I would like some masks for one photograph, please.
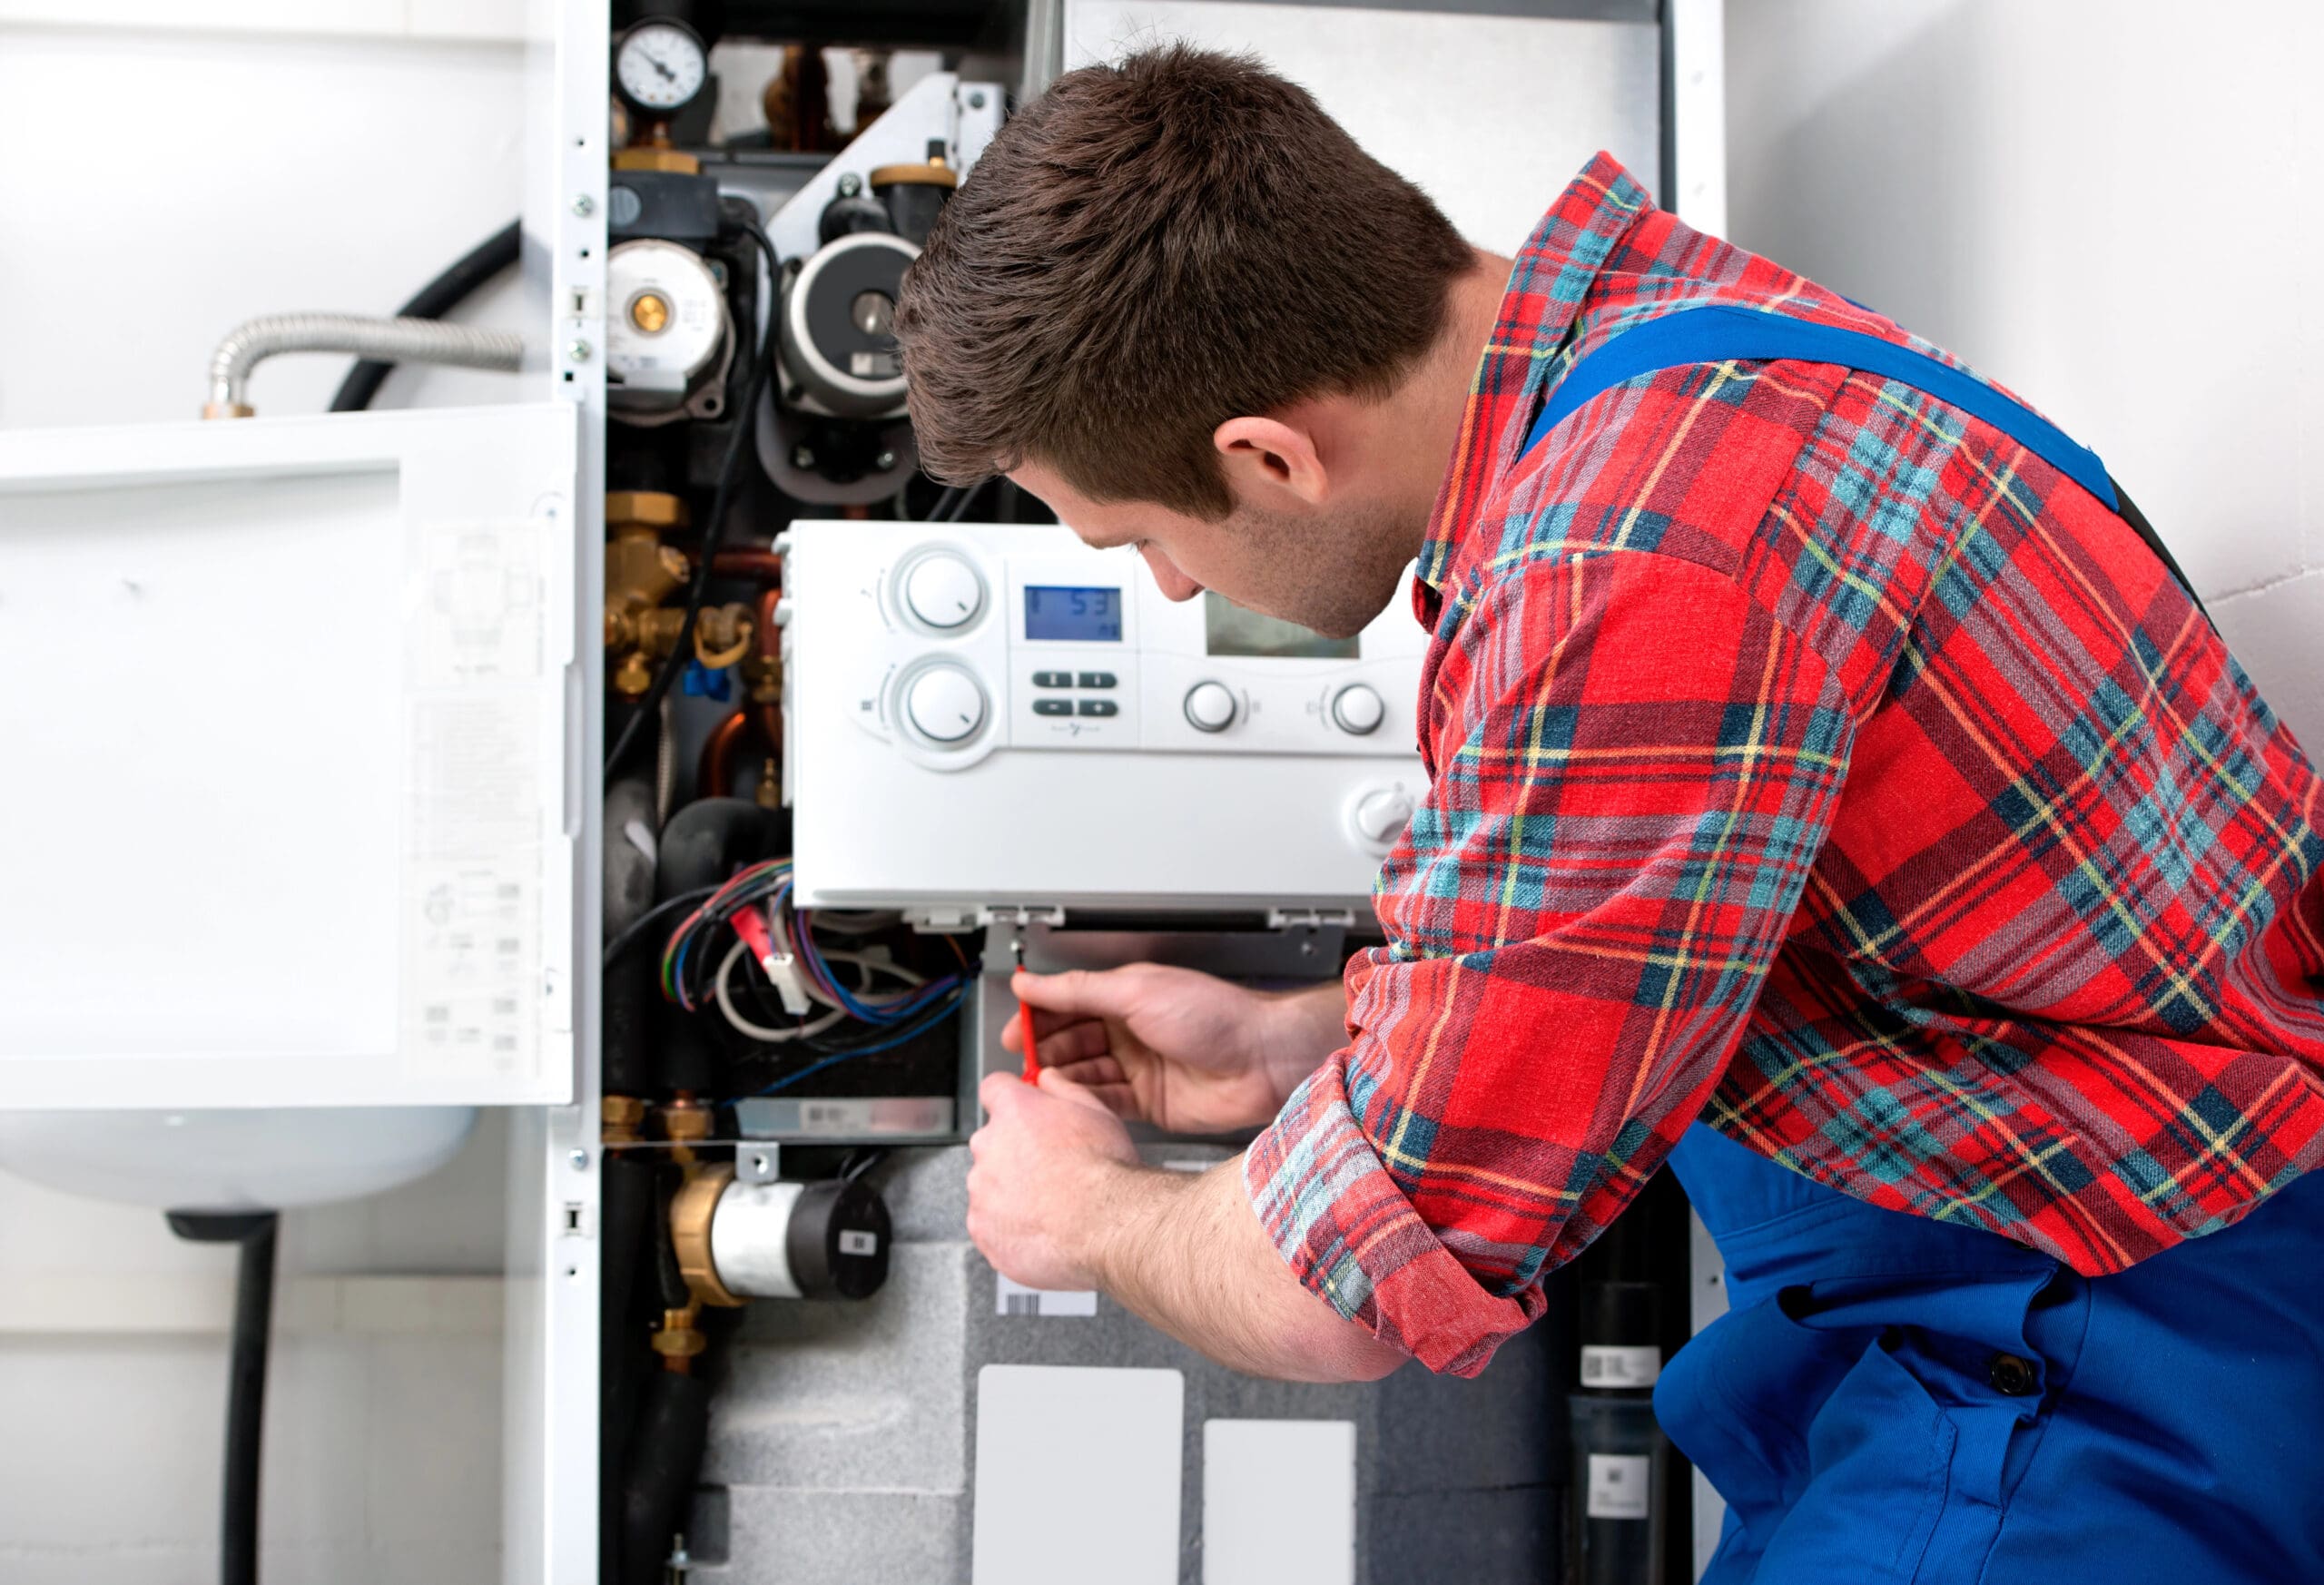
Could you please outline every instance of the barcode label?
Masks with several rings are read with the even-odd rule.
[[[1581,1386],[1606,1389],[1642,1389],[1653,1387],[1659,1377],[1661,1357],[1658,1347],[1585,1345],[1581,1351],[1580,1377]]]
[[[1094,1290],[1057,1291],[1030,1288],[996,1273],[997,1296],[996,1313],[1001,1316],[1093,1317],[1097,1314],[1097,1295]]]
[[[842,1255],[868,1256],[877,1255],[878,1240],[876,1234],[860,1230],[843,1230],[839,1234],[837,1241],[839,1251]]]
[[[1614,1455],[1592,1453],[1587,1459],[1587,1516],[1591,1519],[1645,1520],[1651,1516],[1651,1459],[1645,1455]]]

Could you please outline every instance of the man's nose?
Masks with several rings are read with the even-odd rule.
[[[1140,549],[1159,588],[1166,597],[1175,602],[1184,602],[1202,592],[1204,586],[1185,575],[1156,547],[1148,546]]]

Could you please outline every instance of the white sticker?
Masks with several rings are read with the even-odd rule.
[[[1657,1347],[1586,1345],[1581,1350],[1580,1380],[1583,1387],[1609,1389],[1641,1389],[1652,1387],[1659,1378],[1661,1353]]]
[[[842,1230],[837,1240],[839,1252],[843,1255],[867,1256],[877,1255],[878,1238],[874,1233],[859,1230]]]
[[[1586,1513],[1590,1519],[1647,1520],[1651,1514],[1651,1458],[1646,1455],[1617,1455],[1591,1453],[1588,1458]]]
[[[1041,1290],[1025,1286],[996,1272],[997,1296],[996,1314],[1003,1316],[1093,1317],[1097,1314],[1097,1295],[1094,1290],[1083,1291]]]

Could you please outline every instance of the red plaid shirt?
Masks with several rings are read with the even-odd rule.
[[[1627,324],[1683,307],[1731,301],[1927,346],[1819,286],[1679,223],[1602,154],[1567,189],[1517,261],[1421,561],[1417,614],[1433,636],[1422,677],[1420,744],[1434,785],[1380,875],[1375,906],[1389,941],[1349,966],[1349,1044],[1305,1083],[1248,1153],[1246,1179],[1261,1218],[1301,1278],[1344,1314],[1435,1367],[1470,1374],[1541,1309],[1541,1277],[1606,1228],[1697,1118],[1787,1167],[1875,1205],[1988,1228],[2096,1275],[2228,1225],[2324,1157],[2324,856],[2318,775],[2188,597],[2118,517],[2002,434],[1902,385],[1830,365],[1780,360],[1663,370],[1599,395],[1526,456],[1529,422],[1562,373]]]

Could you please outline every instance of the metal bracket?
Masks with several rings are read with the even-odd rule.
[[[738,1145],[735,1156],[734,1167],[737,1180],[746,1184],[765,1184],[779,1181],[781,1167],[781,1147],[779,1144],[768,1142]]]
[[[1059,905],[990,905],[964,903],[957,904],[932,904],[902,910],[905,920],[916,930],[931,933],[960,933],[1000,924],[1022,930],[1037,924],[1060,930],[1065,922],[1065,910]]]
[[[1268,910],[1266,917],[1268,929],[1280,930],[1295,929],[1319,930],[1327,928],[1352,929],[1355,922],[1354,910],[1340,909],[1284,908]]]

